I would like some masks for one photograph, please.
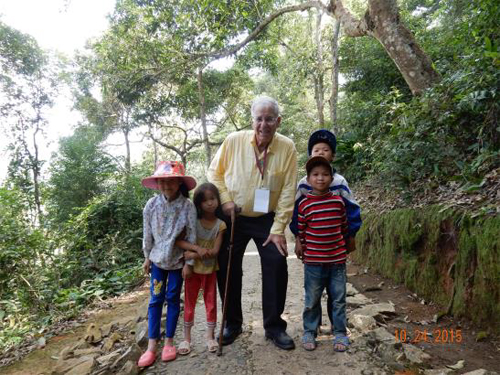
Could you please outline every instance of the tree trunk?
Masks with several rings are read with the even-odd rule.
[[[206,113],[205,96],[203,82],[203,70],[201,66],[198,71],[198,91],[199,95],[200,115],[201,122],[203,133],[203,142],[205,146],[206,154],[206,159],[207,169],[210,165],[211,159],[211,151],[209,142],[208,135],[206,120]]]
[[[440,78],[438,73],[433,69],[431,60],[419,46],[411,33],[399,20],[399,11],[395,0],[368,0],[368,9],[363,19],[356,19],[343,5],[342,0],[331,0],[327,8],[321,1],[309,1],[277,10],[268,16],[242,41],[225,49],[192,55],[193,57],[218,59],[232,55],[252,41],[272,22],[283,14],[315,8],[324,10],[341,22],[345,35],[352,37],[369,36],[376,38],[382,45],[402,74],[413,94],[417,95],[426,89],[432,87]]]
[[[339,84],[338,80],[339,76],[339,45],[338,43],[340,31],[340,26],[341,22],[337,19],[335,22],[333,37],[332,40],[332,80],[331,85],[332,85],[330,101],[331,116],[332,130],[334,134],[339,134],[339,129],[337,121],[338,97],[338,92]]]
[[[341,0],[331,0],[329,10],[343,25],[343,29],[346,35],[354,37],[368,35],[373,37],[379,41],[399,69],[413,94],[418,95],[435,84],[441,78],[432,66],[432,62],[422,49],[418,45],[412,33],[400,22],[399,11],[396,0],[369,0],[368,8],[363,19],[355,19],[349,11],[344,8]]]
[[[318,114],[318,120],[320,128],[324,128],[325,119],[324,116],[324,80],[323,57],[323,53],[321,39],[321,29],[322,11],[318,9],[316,20],[315,34],[315,39],[317,59],[317,68],[314,74],[314,78],[315,96]]]
[[[40,162],[39,157],[38,146],[36,138],[37,134],[40,130],[38,123],[38,119],[37,122],[36,129],[33,135],[34,155],[31,159],[31,165],[33,173],[34,196],[37,214],[38,220],[37,220],[39,224],[42,224],[43,220],[42,212],[41,208],[40,187],[39,176],[40,178]]]
[[[124,136],[126,149],[126,153],[125,168],[127,174],[130,175],[131,171],[131,154],[129,137],[129,133],[130,131],[128,125],[122,129]]]
[[[414,95],[419,94],[439,80],[439,74],[433,69],[431,60],[419,46],[416,41],[412,33],[400,22],[398,9],[396,0],[371,0],[369,3],[369,14],[373,25],[372,34],[383,46],[389,55],[393,60],[405,79]]]

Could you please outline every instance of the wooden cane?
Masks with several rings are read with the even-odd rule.
[[[222,320],[220,330],[218,348],[217,352],[217,356],[222,356],[222,349],[223,333],[225,325],[227,305],[227,299],[229,279],[231,266],[232,254],[234,239],[235,214],[235,208],[231,212],[231,225],[230,242],[228,250],[229,254],[228,255],[228,263],[226,271],[226,277],[223,303],[222,314]]]

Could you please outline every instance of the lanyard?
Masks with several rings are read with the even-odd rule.
[[[256,161],[256,165],[262,177],[262,180],[264,180],[264,177],[267,159],[267,154],[268,148],[267,145],[264,151],[264,155],[262,165],[261,164],[261,163],[258,156],[257,151],[254,146],[254,152]]]

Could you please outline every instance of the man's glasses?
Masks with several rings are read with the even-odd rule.
[[[269,116],[265,117],[258,116],[260,117],[253,117],[254,122],[258,123],[262,123],[264,122],[269,124],[274,123],[277,119],[277,117],[273,117]]]

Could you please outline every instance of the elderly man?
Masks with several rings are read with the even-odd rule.
[[[258,249],[261,261],[263,312],[265,335],[277,346],[286,350],[295,348],[294,342],[286,332],[286,322],[280,317],[284,310],[287,288],[288,274],[286,258],[288,254],[284,230],[292,215],[296,186],[297,166],[296,151],[292,140],[275,132],[281,123],[278,103],[270,97],[258,97],[252,104],[251,110],[253,131],[242,131],[230,134],[220,147],[209,168],[208,179],[217,186],[220,192],[222,207],[225,214],[229,215],[236,207],[241,210],[235,222],[234,244],[227,301],[226,326],[223,335],[223,345],[231,344],[241,332],[243,320],[241,301],[243,256],[248,242],[253,239]],[[226,251],[221,251],[219,258],[219,268],[218,281],[220,293],[224,291],[228,261]]]

